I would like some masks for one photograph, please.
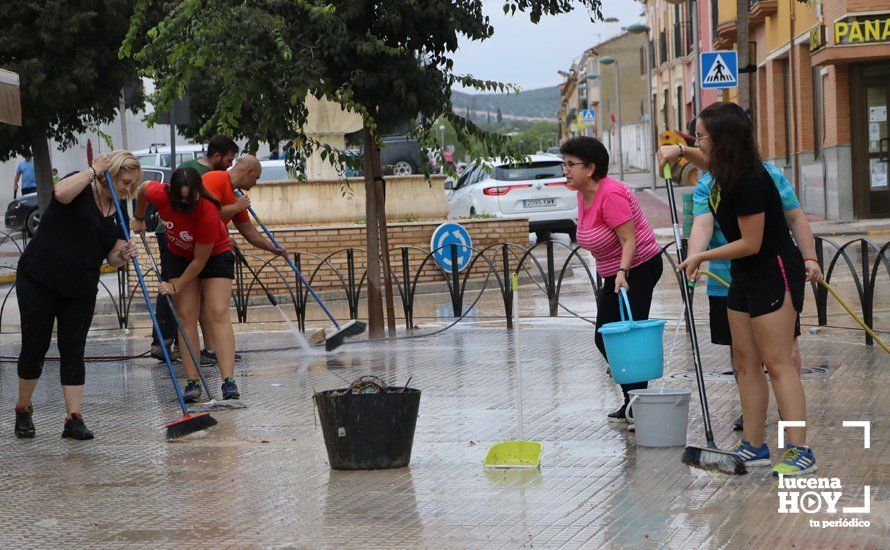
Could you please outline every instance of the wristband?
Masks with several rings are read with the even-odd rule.
[[[629,274],[629,269],[625,268],[620,268],[616,271],[619,272],[624,272],[627,277]]]
[[[145,218],[143,217],[135,216],[134,214],[133,219],[134,219],[141,222],[145,221]]]
[[[804,258],[804,261],[812,261],[817,263],[818,265],[819,261],[817,259],[811,258]]]
[[[172,286],[174,294],[174,296],[177,292],[175,285],[172,281],[170,281],[170,285]]]
[[[683,145],[678,143],[679,144],[677,144],[680,151],[679,155],[679,158],[683,158],[685,154],[685,149]]]

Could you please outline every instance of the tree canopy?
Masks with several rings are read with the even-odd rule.
[[[0,4],[0,66],[19,73],[21,81],[22,127],[0,125],[0,162],[31,152],[34,137],[52,138],[63,147],[70,146],[78,133],[84,132],[91,124],[111,122],[115,116],[124,84],[135,77],[135,65],[130,59],[118,59],[117,51],[128,27],[135,0],[18,0]]]
[[[443,2],[439,0],[251,0],[137,0],[135,14],[120,55],[134,58],[159,87],[154,101],[161,108],[185,90],[215,90],[216,96],[201,93],[204,124],[190,129],[204,135],[220,131],[257,141],[290,137],[310,148],[322,146],[309,140],[302,130],[308,115],[302,100],[309,94],[338,102],[343,107],[361,113],[366,124],[378,135],[408,123],[422,144],[433,146],[438,142],[435,121],[445,116],[458,131],[459,139],[479,138],[491,156],[513,152],[508,138],[486,132],[452,112],[451,88],[456,85],[488,91],[510,91],[513,86],[454,73],[452,56],[461,37],[484,41],[495,32],[484,12],[482,0]],[[504,0],[504,12],[525,14],[536,22],[543,16],[571,11],[574,3],[567,0]],[[581,0],[594,16],[601,19],[600,0]]]

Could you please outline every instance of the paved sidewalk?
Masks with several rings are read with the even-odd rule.
[[[55,363],[48,363],[35,400],[36,440],[16,440],[12,435],[15,365],[5,362],[0,373],[0,400],[8,413],[2,421],[3,460],[0,506],[8,514],[0,538],[1,547],[172,547],[186,544],[213,547],[521,548],[526,547],[615,548],[821,547],[885,547],[890,523],[887,464],[890,362],[880,349],[838,342],[830,332],[803,336],[805,380],[811,416],[809,432],[823,476],[840,478],[844,493],[839,506],[860,506],[866,485],[871,486],[871,513],[860,517],[872,522],[869,528],[814,528],[809,520],[838,519],[842,514],[779,515],[776,484],[763,469],[741,478],[712,475],[680,464],[681,448],[641,449],[623,426],[605,422],[621,398],[594,346],[591,325],[571,319],[528,319],[521,327],[527,437],[543,441],[545,450],[541,472],[484,471],[480,464],[489,445],[516,436],[514,340],[502,326],[463,324],[438,336],[380,344],[360,342],[314,358],[288,348],[293,340],[286,332],[250,331],[237,335],[244,358],[238,369],[246,409],[213,413],[220,423],[209,431],[166,443],[162,425],[179,416],[166,370],[150,359],[89,364],[84,415],[98,439],[87,443],[59,439],[64,413]],[[423,392],[410,468],[371,472],[331,472],[310,396],[312,391],[338,387],[361,374],[375,374],[395,384],[409,383]],[[706,344],[703,351],[718,443],[726,446],[735,440],[730,426],[738,411],[734,382],[726,373],[725,349]],[[138,353],[144,351],[145,339],[105,330],[88,344],[88,353]],[[695,388],[683,332],[665,378],[665,385]],[[862,450],[862,430],[841,427],[842,420],[871,420],[871,450]],[[696,400],[690,406],[689,442],[702,442],[700,412]],[[0,355],[13,356],[19,347],[13,336],[3,335]],[[775,454],[775,427],[767,433]],[[673,321],[666,334],[666,347],[673,337]]]

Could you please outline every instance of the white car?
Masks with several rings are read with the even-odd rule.
[[[568,188],[562,169],[562,159],[553,155],[541,154],[528,156],[528,162],[513,164],[495,159],[470,164],[456,182],[450,180],[445,182],[445,191],[449,206],[449,218],[467,218],[479,215],[493,216],[499,218],[529,218],[529,231],[535,233],[539,241],[547,239],[551,231],[565,233],[575,242],[578,205],[576,192]]]
[[[133,151],[134,156],[136,156],[142,166],[151,167],[171,167],[170,158],[170,147],[164,146],[153,145],[146,149]],[[201,145],[177,145],[176,150],[176,161],[175,166],[178,166],[184,162],[194,159],[203,157],[207,146]]]
[[[266,159],[259,161],[262,168],[261,174],[258,180],[259,182],[278,181],[293,181],[298,179],[297,175],[288,170],[284,159]]]

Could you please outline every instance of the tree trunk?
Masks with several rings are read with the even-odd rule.
[[[387,329],[390,337],[396,337],[396,328],[390,259],[388,240],[388,230],[385,209],[385,182],[382,176],[375,176],[375,192],[383,272],[383,283],[385,292],[386,306]],[[379,150],[375,148],[375,167],[380,174],[380,165]]]
[[[749,62],[749,43],[748,20],[749,0],[737,0],[737,41],[739,77],[738,82],[738,104],[744,109],[750,109],[750,94],[749,81],[750,73],[741,71],[741,69],[746,68]]]
[[[53,193],[52,167],[46,132],[42,130],[34,130],[30,131],[30,143],[35,169],[35,175],[37,186],[39,213],[43,213],[51,201]]]
[[[376,141],[369,128],[366,125],[363,129],[364,156],[363,160],[364,168],[366,208],[367,266],[367,283],[369,330],[369,338],[374,339],[380,339],[385,337],[382,301],[381,296],[379,229],[378,225],[375,181],[378,171],[375,167],[374,159],[379,157]],[[380,168],[378,159],[376,167]]]

